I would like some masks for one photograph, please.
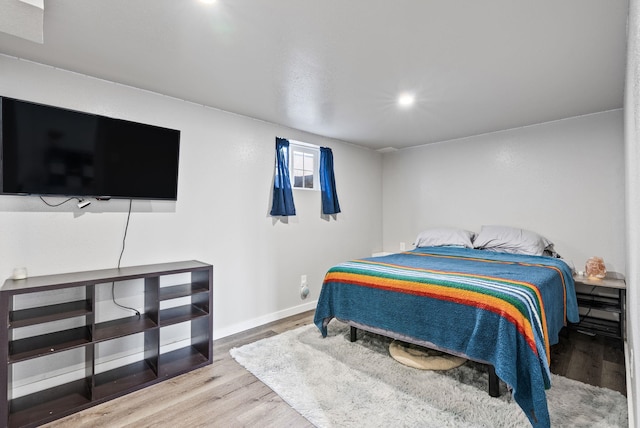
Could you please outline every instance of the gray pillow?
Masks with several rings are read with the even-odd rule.
[[[546,238],[534,232],[525,229],[502,226],[482,226],[481,230],[477,237],[473,241],[474,248],[502,252],[517,254],[534,255],[542,256],[547,249],[553,251],[553,243]]]
[[[424,231],[419,234],[416,239],[415,244],[416,247],[443,246],[458,246],[470,248],[474,248],[472,243],[475,233],[467,230],[454,228],[433,228]]]

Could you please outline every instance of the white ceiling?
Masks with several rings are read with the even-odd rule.
[[[197,0],[45,0],[43,45],[0,32],[0,52],[276,123],[374,148],[414,146],[623,107],[627,0],[221,0],[209,5]],[[415,92],[417,102],[412,109],[400,109],[395,100],[401,91]]]

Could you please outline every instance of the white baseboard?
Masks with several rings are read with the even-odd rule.
[[[214,324],[213,339],[215,340],[248,330],[262,325],[304,312],[315,309],[317,305],[317,300],[315,300],[293,307],[280,311],[272,313],[256,318],[248,320],[227,327],[217,328]]]
[[[632,383],[634,381],[631,377],[631,371],[634,370],[630,367],[635,364],[630,358],[630,349],[627,340],[625,340],[624,343],[625,364],[626,370],[627,400],[627,402],[629,427],[635,427],[635,398],[633,393],[634,389]]]

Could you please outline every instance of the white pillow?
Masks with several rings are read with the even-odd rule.
[[[460,246],[469,248],[473,248],[473,243],[472,243],[475,233],[467,230],[452,228],[434,228],[423,231],[416,237],[415,246],[418,247],[441,246]]]
[[[553,251],[553,243],[546,238],[534,232],[523,229],[503,226],[482,226],[481,230],[473,242],[474,248],[517,254],[534,255],[542,256],[547,249]]]

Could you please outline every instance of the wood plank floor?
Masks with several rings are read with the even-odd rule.
[[[560,342],[552,348],[550,369],[553,373],[585,383],[618,391],[626,396],[626,385],[624,353],[619,340],[598,336],[592,337],[573,330],[564,331],[560,338]]]
[[[214,342],[214,364],[209,366],[50,423],[46,427],[173,427],[312,427],[310,423],[290,407],[276,394],[231,358],[228,351],[233,348],[301,326],[312,322],[313,312],[311,311],[225,338]],[[583,382],[616,390],[626,394],[624,359],[623,352],[615,341],[598,337],[590,337],[572,331],[561,338],[561,342],[552,349],[552,372]]]

